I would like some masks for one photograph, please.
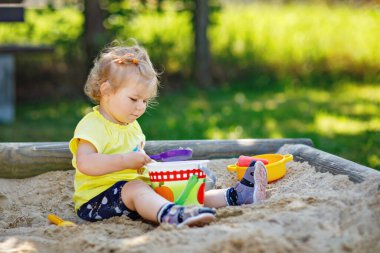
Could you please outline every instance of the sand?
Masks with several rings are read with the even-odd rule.
[[[144,221],[132,221],[125,217],[118,217],[95,223],[81,221],[74,213],[71,198],[73,190],[73,180],[74,170],[50,172],[29,179],[0,179],[0,252],[166,252],[341,252],[380,252],[380,195],[378,189],[378,182],[370,179],[360,184],[351,183],[347,176],[316,172],[314,168],[305,163],[289,162],[285,178],[268,185],[268,199],[261,203],[236,207],[225,207],[217,210],[217,221],[207,226],[199,228],[184,227],[179,229],[169,225],[158,226]],[[209,167],[218,177],[216,188],[226,187],[234,184],[236,175],[229,172],[225,169],[227,165],[235,163],[236,159],[211,160]],[[58,227],[48,222],[47,216],[51,212],[63,218],[78,223],[77,227]]]

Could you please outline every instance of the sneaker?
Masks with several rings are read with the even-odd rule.
[[[267,172],[266,168],[262,162],[261,161],[257,161],[254,166],[255,169],[253,174],[254,182],[253,202],[256,203],[261,201],[265,199],[266,197],[266,188],[268,181],[267,176]]]
[[[242,179],[233,187],[227,190],[226,195],[226,200],[228,204],[233,206],[246,204],[250,204],[255,203],[266,198],[265,189],[267,183],[267,174],[266,169],[264,165],[261,161],[253,161],[246,170],[244,175]]]
[[[215,210],[211,208],[206,207],[194,206],[185,206],[173,205],[170,209],[161,219],[161,223],[165,223],[177,225],[175,226],[180,227],[187,225],[191,227],[192,226],[203,226],[210,223],[215,220]]]

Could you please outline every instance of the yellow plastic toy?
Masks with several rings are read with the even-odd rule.
[[[293,160],[293,156],[290,154],[283,155],[279,154],[264,154],[260,155],[252,156],[252,158],[259,158],[268,160],[268,164],[266,165],[265,166],[267,170],[268,174],[268,182],[272,182],[281,178],[285,176],[286,172],[286,163]],[[241,167],[236,164],[230,165],[227,166],[227,170],[231,172],[236,172],[238,180],[241,180],[243,177],[247,168],[248,167]]]
[[[75,223],[70,221],[66,221],[53,214],[49,214],[48,216],[48,220],[54,224],[58,226],[76,226],[76,224]]]

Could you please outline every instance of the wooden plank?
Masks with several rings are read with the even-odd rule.
[[[300,144],[294,145],[285,145],[279,149],[279,153],[290,153],[294,156],[294,161],[307,162],[311,165],[315,167],[317,171],[322,172],[329,172],[333,174],[338,174],[347,175],[352,182],[359,183],[369,179],[377,178],[378,184],[378,188],[380,191],[380,172],[369,167],[364,166],[359,164],[323,151],[317,149],[312,147]]]
[[[23,46],[17,45],[4,45],[0,47],[0,123],[9,123],[13,122],[15,115],[15,80],[14,76],[15,70],[15,54],[22,53],[52,52],[54,49],[50,46],[33,46],[27,45]]]
[[[14,76],[15,68],[14,57],[11,55],[0,55],[0,123],[9,123],[13,121],[15,113],[14,104]]]
[[[286,144],[303,144],[313,146],[313,142],[309,139],[301,139],[248,139],[226,140],[177,140],[155,141],[148,141],[145,150],[149,154],[159,153],[166,150],[180,148],[178,147],[187,148],[191,148],[193,151],[193,159],[209,159],[228,158],[237,157],[240,155],[249,155],[269,153],[274,153],[282,146]]]
[[[72,169],[71,161],[72,157],[68,147],[68,142],[41,142],[37,143],[0,143],[0,177],[5,178],[24,178],[34,176],[48,171]],[[312,146],[313,144],[310,139],[241,139],[239,140],[171,140],[147,141],[145,151],[149,154],[153,154],[180,147],[193,149],[193,159],[209,159],[237,157],[242,154],[246,155],[250,155],[268,153],[275,153],[279,148],[285,144],[295,144],[300,143]]]
[[[24,7],[22,4],[14,3],[16,4],[8,3],[0,3],[0,22],[24,22]]]
[[[54,51],[54,47],[45,45],[1,45],[0,48],[0,53],[10,53],[14,54],[23,53],[45,53],[43,52],[49,53]]]

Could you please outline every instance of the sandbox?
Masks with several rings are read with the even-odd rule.
[[[141,220],[132,221],[125,217],[117,217],[94,223],[85,222],[76,217],[71,198],[73,191],[73,178],[74,172],[70,166],[56,170],[47,168],[55,162],[61,166],[70,159],[66,154],[65,143],[56,143],[0,144],[0,171],[14,171],[11,178],[0,178],[0,252],[193,252],[380,252],[380,172],[311,147],[310,143],[298,144],[269,140],[272,145],[270,150],[260,150],[260,146],[269,147],[264,140],[250,141],[245,140],[240,142],[224,142],[230,153],[221,150],[221,143],[208,141],[207,145],[217,145],[208,152],[194,153],[194,159],[210,159],[209,167],[217,176],[216,188],[232,186],[236,181],[236,175],[226,170],[227,165],[235,163],[239,154],[254,154],[276,152],[280,154],[291,153],[294,157],[294,161],[288,163],[285,177],[268,185],[268,198],[262,203],[242,206],[221,208],[217,210],[217,221],[207,226],[199,228],[177,228],[167,225],[158,226]],[[63,218],[78,223],[77,227],[58,227],[48,222],[47,217],[49,213],[57,214]],[[36,173],[15,179],[15,174],[25,172]],[[31,146],[39,152],[38,156],[30,155]],[[36,157],[45,157],[41,154],[46,155],[45,164],[38,161]],[[151,143],[152,153],[161,151],[156,146]],[[196,141],[190,141],[188,146],[195,150]],[[176,148],[172,142],[173,146],[161,146],[161,149]],[[24,160],[24,167],[18,165]],[[5,161],[5,156],[12,157]],[[220,157],[214,157],[219,152]]]

